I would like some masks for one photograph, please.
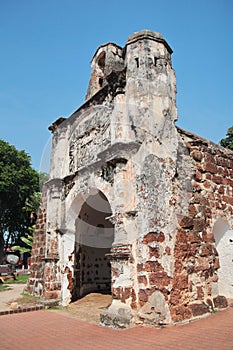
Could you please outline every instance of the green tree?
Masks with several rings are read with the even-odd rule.
[[[233,150],[233,126],[231,127],[227,130],[226,138],[224,138],[220,141],[220,145],[231,150]]]
[[[22,254],[27,253],[31,253],[33,241],[33,233],[35,228],[35,224],[33,227],[29,227],[28,230],[30,234],[29,233],[27,237],[20,237],[20,238],[23,243],[23,245],[13,246],[11,249],[15,251],[19,251],[21,255]]]
[[[25,205],[23,208],[23,210],[27,212],[30,218],[30,224],[33,225],[35,224],[37,217],[37,212],[39,207],[41,196],[41,192],[34,192],[30,197],[26,198]]]
[[[39,172],[39,180],[41,190],[43,186],[49,179],[49,174],[45,172]]]
[[[28,227],[32,226],[32,221],[30,217],[31,212],[28,207],[35,193],[39,192],[39,174],[31,167],[30,158],[25,151],[20,151],[8,143],[0,139],[0,263],[2,262],[3,254],[5,245],[18,243],[19,237],[24,235]],[[38,209],[34,207],[36,211]]]

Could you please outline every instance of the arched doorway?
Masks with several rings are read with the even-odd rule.
[[[112,215],[111,208],[106,196],[100,191],[96,190],[91,193],[86,199],[81,208],[78,216],[75,222],[75,238],[75,257],[74,280],[74,287],[72,295],[72,300],[75,300],[91,292],[111,292],[111,267],[109,259],[105,256],[110,252],[114,238],[114,226],[107,218]]]
[[[226,221],[221,218],[219,218],[214,225],[213,230],[214,235],[215,239],[216,248],[218,252],[219,256],[220,267],[218,270],[218,284],[219,294],[229,298],[233,298],[233,230],[230,229],[230,226],[227,221]]]

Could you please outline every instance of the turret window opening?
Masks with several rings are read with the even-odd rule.
[[[103,71],[105,67],[105,65],[106,53],[104,52],[102,52],[99,57],[98,60],[98,65]]]
[[[139,68],[139,58],[135,58],[137,68]]]

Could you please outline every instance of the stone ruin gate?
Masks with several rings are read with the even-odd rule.
[[[49,181],[45,184],[35,232],[31,263],[31,273],[27,288],[30,293],[40,295],[47,300],[57,300],[62,306],[93,291],[112,292],[112,303],[101,316],[101,324],[112,327],[127,327],[133,323],[159,325],[181,322],[208,314],[214,309],[227,307],[227,298],[233,298],[233,265],[232,261],[233,245],[233,152],[180,128],[175,125],[177,119],[176,98],[176,80],[171,60],[172,50],[161,34],[145,30],[131,35],[124,48],[112,43],[99,46],[91,62],[91,74],[86,100],[83,105],[68,118],[60,118],[49,127],[53,135],[50,176]]]

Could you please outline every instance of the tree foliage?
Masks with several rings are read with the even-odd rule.
[[[32,224],[30,216],[32,207],[34,212],[38,210],[38,195],[35,194],[39,192],[39,177],[37,172],[31,167],[30,158],[25,151],[20,151],[8,143],[0,139],[0,263],[2,258],[4,244],[10,243],[13,244],[17,243],[20,237],[27,229]]]
[[[20,238],[23,243],[23,245],[13,246],[11,249],[14,251],[19,251],[21,255],[22,254],[27,253],[31,253],[32,246],[33,242],[33,233],[35,228],[35,224],[34,226],[28,228],[28,230],[30,234],[26,237],[20,237]]]
[[[233,126],[231,127],[227,130],[226,138],[224,138],[220,141],[220,145],[226,148],[233,150]]]
[[[45,172],[39,172],[39,178],[40,188],[42,188],[45,183],[49,180],[49,174]]]

